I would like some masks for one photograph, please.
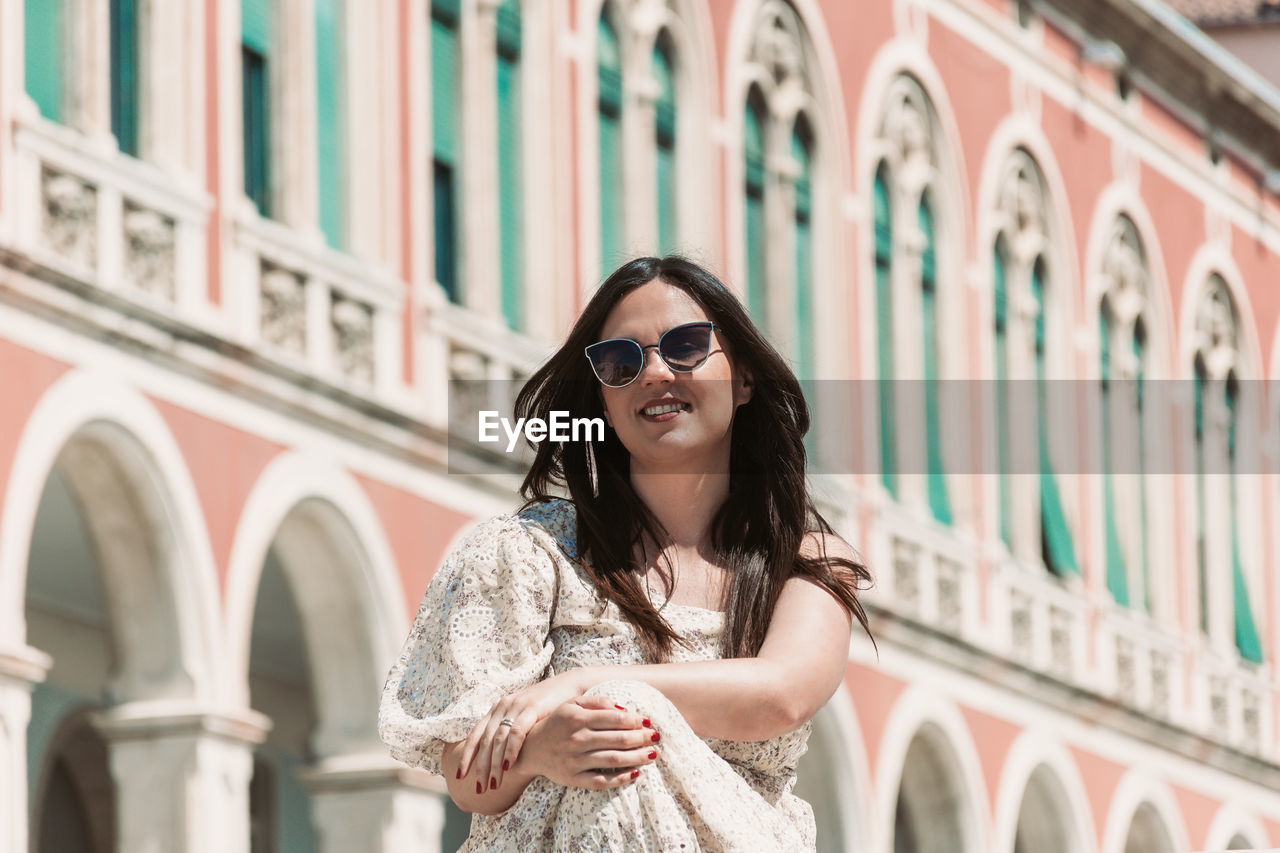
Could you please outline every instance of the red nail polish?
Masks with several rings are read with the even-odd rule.
[[[476,784],[477,794],[483,794],[483,789],[482,785],[478,780]]]
[[[615,703],[615,708],[622,711],[628,710],[624,707]]]
[[[657,754],[656,751],[650,751],[648,754],[648,758],[651,760],[656,759]]]
[[[510,767],[510,761],[505,759],[502,765],[504,772],[509,771]]]
[[[660,734],[655,731],[650,739],[654,742],[658,742],[660,739]]]
[[[490,789],[497,789],[497,784],[496,777],[491,777],[490,782]]]
[[[633,779],[637,778],[640,772],[638,769],[631,771],[630,778]]]

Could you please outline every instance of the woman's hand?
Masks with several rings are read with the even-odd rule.
[[[622,709],[605,697],[589,696],[562,704],[533,726],[512,772],[542,775],[560,785],[600,790],[619,787],[637,778],[643,766],[653,763],[657,759],[658,736],[636,712]],[[502,778],[499,772],[497,781],[500,786]]]

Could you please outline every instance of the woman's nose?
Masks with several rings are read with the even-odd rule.
[[[645,352],[645,356],[640,379],[643,385],[664,381],[668,382],[674,381],[674,374],[659,354],[657,345],[642,348]],[[650,348],[654,352],[649,352]]]

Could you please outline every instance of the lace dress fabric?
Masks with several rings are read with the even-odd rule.
[[[403,650],[391,670],[381,700],[379,729],[394,758],[439,775],[444,744],[462,740],[499,697],[571,668],[590,665],[647,663],[633,630],[614,605],[597,596],[577,557],[575,509],[569,501],[555,501],[482,523],[452,552],[427,589]],[[648,717],[662,736],[659,758],[632,783],[605,792],[561,786],[541,776],[534,779],[511,808],[497,816],[473,815],[470,836],[461,851],[813,851],[816,845],[814,819],[809,805],[791,793],[811,726],[765,741],[743,742],[698,737],[662,693],[642,682],[626,680],[622,669],[619,678],[590,689]],[[673,661],[716,658],[724,614],[665,601],[651,591],[665,618],[691,645],[675,649]]]

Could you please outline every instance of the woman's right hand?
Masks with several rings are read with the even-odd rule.
[[[601,790],[620,787],[638,778],[641,768],[656,761],[659,736],[637,712],[619,708],[606,697],[585,696],[561,705],[533,726],[525,740],[513,770],[544,776],[560,785]]]

